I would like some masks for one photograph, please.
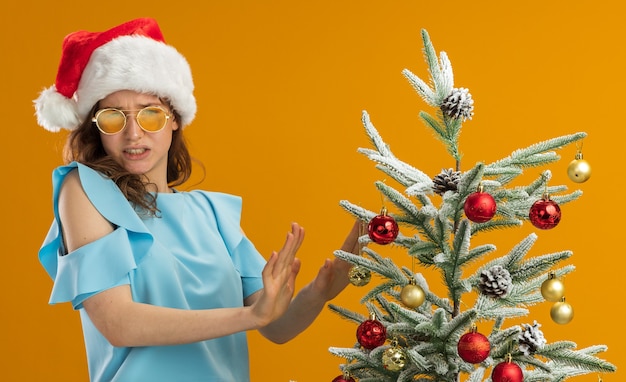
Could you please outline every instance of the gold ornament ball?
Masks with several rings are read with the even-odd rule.
[[[589,164],[586,160],[582,159],[575,159],[570,162],[567,171],[568,177],[574,182],[578,183],[582,183],[586,181],[590,178],[591,174],[591,168]]]
[[[561,325],[569,323],[574,317],[574,312],[572,306],[563,300],[564,301],[556,302],[551,309],[550,314],[551,317],[554,322]]]
[[[423,290],[420,286],[411,283],[404,286],[401,291],[400,298],[404,305],[410,308],[416,308],[420,306],[424,302],[425,298],[425,294]]]
[[[371,272],[367,269],[358,265],[354,265],[349,271],[349,280],[352,285],[358,286],[362,286],[366,285],[370,282],[371,278]]]
[[[406,363],[406,355],[402,349],[397,347],[393,347],[384,351],[382,357],[382,362],[385,368],[386,369],[392,371],[400,371],[405,367]]]
[[[561,300],[565,293],[565,286],[560,280],[556,278],[550,277],[542,283],[541,288],[541,294],[547,301],[554,302],[562,301]]]

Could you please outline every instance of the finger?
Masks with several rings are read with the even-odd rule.
[[[330,260],[326,259],[323,265],[319,269],[317,275],[314,280],[315,287],[320,291],[325,290],[328,286],[332,277],[331,264]]]
[[[345,251],[349,251],[353,253],[359,253],[354,251],[360,251],[358,239],[365,223],[362,221],[357,219],[354,223],[343,244],[341,250]]]
[[[354,254],[360,254],[362,247],[362,246],[357,239],[354,246],[350,252]]]
[[[293,254],[292,256],[293,249],[295,245],[295,238],[292,232],[287,233],[285,241],[281,249],[278,251],[276,265],[275,270],[279,271],[284,268],[289,266],[293,260]]]
[[[275,267],[278,259],[278,255],[276,251],[273,251],[266,263],[262,271],[262,276],[264,277],[268,276],[272,274]]]
[[[295,246],[294,249],[293,247],[294,253],[298,251],[304,239],[305,235],[305,231],[303,227],[296,223],[292,223],[292,233],[294,234],[295,244],[294,242]]]
[[[288,284],[290,285],[292,289],[295,289],[295,282],[297,275],[298,275],[301,268],[301,264],[300,260],[296,258],[293,263],[292,265],[291,272],[289,278]]]
[[[293,263],[292,266],[292,274],[294,274],[294,276],[298,274],[301,268],[301,262],[300,260],[296,258]]]
[[[292,223],[291,227],[291,231],[288,235],[284,245],[280,252],[281,252],[281,257],[282,265],[290,264],[295,256],[301,245],[304,238],[304,229],[296,223]]]
[[[329,259],[325,259],[324,263],[320,268],[317,275],[327,277],[323,275],[325,275],[329,273],[330,272],[330,268],[331,262]]]
[[[274,251],[262,271],[263,290],[265,291],[265,295],[269,298],[275,297],[284,284],[285,281],[280,279],[280,273],[276,271],[276,265],[279,258],[278,253]]]

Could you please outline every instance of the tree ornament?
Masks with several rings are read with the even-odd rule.
[[[556,278],[554,272],[549,272],[548,279],[543,282],[541,286],[541,293],[544,298],[548,301],[552,302],[556,302],[561,300],[565,293],[565,287],[563,283],[557,278]]]
[[[384,245],[393,242],[399,234],[399,228],[397,223],[393,217],[387,215],[387,211],[385,207],[383,207],[380,214],[371,219],[368,225],[368,234],[371,240],[378,244]]]
[[[542,326],[535,321],[532,326],[528,324],[522,324],[522,331],[518,338],[518,344],[520,351],[522,351],[524,355],[529,356],[533,354],[537,351],[541,349],[547,342],[544,337],[543,332],[539,328]]]
[[[480,184],[477,191],[469,195],[466,199],[464,205],[464,211],[467,218],[471,221],[477,223],[483,223],[492,219],[497,210],[497,206],[495,200],[489,193],[483,192],[483,186]]]
[[[451,92],[443,101],[440,108],[444,115],[456,119],[462,118],[464,122],[467,119],[471,119],[473,115],[473,99],[467,88],[453,88]]]
[[[470,332],[463,334],[459,340],[457,347],[459,356],[466,362],[477,364],[485,360],[490,355],[491,346],[487,337],[477,331],[476,325],[472,325]]]
[[[493,382],[523,382],[523,372],[520,367],[516,364],[512,362],[512,358],[510,354],[507,354],[504,361],[495,366],[492,372],[491,378]]]
[[[400,371],[405,367],[407,358],[406,354],[403,349],[398,346],[396,341],[394,340],[391,347],[385,350],[382,355],[382,362],[385,369],[392,371]]]
[[[587,161],[583,159],[583,155],[581,150],[579,149],[575,156],[575,159],[570,162],[568,166],[567,171],[568,176],[573,182],[580,183],[586,182],[590,178],[591,174],[591,167]]]
[[[442,169],[441,173],[440,173],[433,178],[433,190],[437,195],[443,195],[447,191],[457,191],[461,175],[461,171],[455,171],[451,168],[447,169],[448,170]]]
[[[535,202],[531,207],[529,213],[529,221],[537,228],[546,230],[556,227],[560,221],[561,217],[561,211],[559,206],[555,201],[551,200],[549,195],[546,191],[541,199]]]
[[[552,307],[550,311],[550,315],[552,319],[555,323],[563,325],[569,323],[573,319],[574,315],[573,307],[569,303],[565,302],[565,297],[562,297],[561,301],[555,303]]]
[[[500,298],[506,297],[512,288],[512,279],[508,270],[500,265],[495,265],[487,269],[482,271],[480,275],[478,289],[484,294],[491,297]]]
[[[402,302],[406,307],[414,309],[422,305],[425,299],[425,295],[424,291],[420,286],[416,285],[414,280],[411,279],[408,284],[403,287],[400,294],[400,298]]]
[[[370,319],[369,319],[361,323],[357,329],[357,333],[356,333],[358,342],[365,348],[370,350],[375,348],[384,344],[386,340],[386,328],[381,322],[377,320],[374,313],[370,313]]]
[[[347,371],[346,370],[343,374],[336,377],[331,381],[334,382],[356,382],[356,380],[355,379],[351,377],[350,373]]]
[[[358,287],[367,285],[371,279],[371,271],[366,268],[359,265],[355,265],[350,268],[348,275],[349,275],[349,280],[351,284]]]

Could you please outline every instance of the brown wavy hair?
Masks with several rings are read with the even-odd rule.
[[[66,163],[75,161],[85,165],[105,175],[114,181],[128,200],[142,211],[151,216],[155,216],[159,213],[156,204],[156,195],[147,191],[148,184],[141,175],[133,174],[129,172],[107,155],[102,144],[99,131],[91,120],[100,106],[96,103],[83,123],[69,134],[63,150],[64,159]],[[192,166],[192,159],[182,132],[182,127],[172,132],[172,142],[168,152],[167,181],[170,187],[179,186],[190,178]],[[173,112],[174,120],[180,121],[179,115],[170,107]]]

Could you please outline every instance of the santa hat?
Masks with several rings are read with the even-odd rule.
[[[121,90],[132,90],[143,93],[150,93],[167,99],[180,117],[179,124],[183,127],[189,124],[194,118],[196,111],[196,102],[193,93],[194,87],[190,68],[185,58],[175,49],[165,43],[162,33],[156,21],[150,18],[138,18],[103,32],[77,31],[65,37],[62,48],[62,53],[55,84],[41,92],[38,98],[34,101],[38,123],[47,130],[56,132],[63,128],[74,131],[87,117],[90,111],[97,102],[112,93]]]

